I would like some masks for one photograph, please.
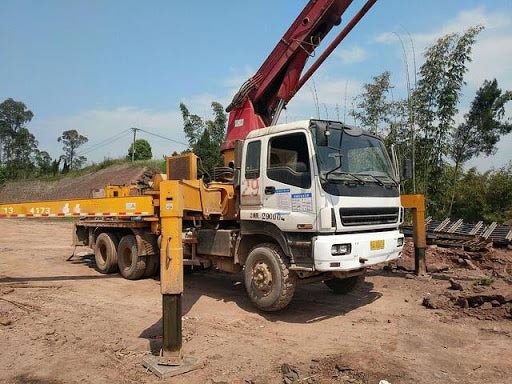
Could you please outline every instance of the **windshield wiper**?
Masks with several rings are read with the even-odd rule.
[[[328,181],[328,176],[333,173],[338,174],[346,175],[350,176],[355,180],[361,185],[365,185],[365,181],[361,178],[349,172],[339,171],[336,170],[336,168],[326,173],[328,174],[325,175],[325,180]]]
[[[369,174],[363,174],[359,173],[359,175],[370,177],[380,186],[385,186],[385,185],[384,181],[376,176]],[[393,178],[388,175],[385,177],[388,177],[391,181],[393,186],[398,186],[398,184]]]
[[[363,174],[359,173],[359,175],[366,176],[366,177],[370,177],[378,184],[376,185],[383,186],[384,186],[384,182],[380,179],[375,176],[374,176],[370,174]]]

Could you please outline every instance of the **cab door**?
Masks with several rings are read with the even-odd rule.
[[[251,212],[260,210],[262,206],[262,174],[261,170],[262,146],[262,141],[258,139],[251,141],[247,140],[242,163],[242,167],[240,189],[240,204],[247,213],[247,209]],[[249,217],[244,217],[244,211],[242,211],[242,219],[249,219]],[[254,213],[251,218],[255,218]]]
[[[266,155],[264,161],[264,173],[263,177],[261,218],[277,225],[282,231],[316,231],[316,210],[311,156],[311,152],[305,132],[301,131],[282,134],[269,137],[266,147]]]

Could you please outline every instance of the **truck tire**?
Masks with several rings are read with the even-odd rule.
[[[119,243],[118,250],[118,264],[121,275],[125,278],[131,280],[136,280],[142,278],[146,270],[146,256],[138,256],[137,242],[135,236],[131,235],[127,235],[122,237]]]
[[[364,273],[363,275],[354,276],[342,279],[338,278],[334,278],[324,281],[325,285],[331,289],[335,294],[346,294],[351,292],[359,286],[363,284],[365,277]]]
[[[277,311],[287,306],[293,297],[297,282],[297,277],[295,272],[289,270],[285,262],[285,258],[281,249],[278,245],[271,243],[264,243],[253,248],[250,252],[246,261],[244,271],[244,279],[246,290],[251,301],[257,308],[263,311]]]
[[[118,267],[117,254],[118,240],[115,234],[109,233],[100,233],[96,239],[95,246],[95,253],[96,269],[101,273],[106,274],[116,272]]]
[[[158,255],[148,255],[150,256],[146,256],[146,269],[143,277],[148,277],[146,278],[152,277],[155,275],[158,269],[160,260]]]

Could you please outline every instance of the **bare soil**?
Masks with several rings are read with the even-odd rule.
[[[203,359],[203,368],[169,380],[173,383],[377,383],[382,379],[392,383],[509,383],[512,366],[512,320],[506,311],[510,303],[499,304],[501,313],[490,320],[465,314],[474,311],[484,311],[483,306],[463,308],[452,303],[446,294],[474,294],[473,288],[508,290],[510,285],[506,277],[494,276],[490,286],[475,284],[493,273],[476,265],[477,269],[442,259],[430,250],[431,265],[443,262],[450,264],[447,270],[437,272],[427,278],[415,278],[403,267],[370,270],[364,284],[353,293],[338,297],[322,284],[300,286],[290,307],[278,313],[260,313],[249,304],[240,276],[200,272],[186,276],[183,311],[184,352]],[[0,383],[154,383],[162,382],[141,366],[143,356],[159,349],[161,330],[161,299],[158,279],[128,281],[117,275],[102,275],[95,271],[93,257],[78,256],[69,261],[72,225],[71,221],[0,220]],[[425,297],[448,298],[450,306],[437,306],[433,309],[423,305]],[[462,292],[452,289],[449,278],[464,285]],[[406,253],[402,263],[411,262],[410,254]],[[504,261],[509,266],[510,256],[505,252]]]

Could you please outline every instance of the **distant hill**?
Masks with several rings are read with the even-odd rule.
[[[95,167],[64,176],[55,180],[27,180],[11,182],[6,183],[0,187],[0,202],[17,202],[47,200],[69,199],[78,198],[89,198],[93,189],[103,188],[108,184],[113,185],[146,184],[151,178],[154,173],[159,172],[155,167],[134,163],[119,163],[106,167]]]

